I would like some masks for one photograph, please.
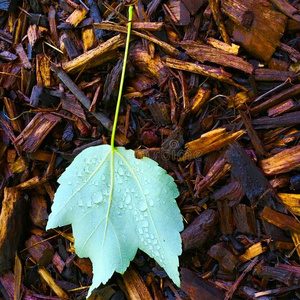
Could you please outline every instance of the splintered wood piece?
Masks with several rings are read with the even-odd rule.
[[[247,206],[244,204],[240,204],[233,208],[235,224],[238,230],[238,232],[246,234],[255,235],[257,235],[257,229],[256,220],[254,212],[252,208]]]
[[[253,127],[251,122],[247,114],[243,111],[239,111],[239,113],[245,126],[247,130],[247,133],[259,157],[261,157],[266,155],[266,152],[263,145],[261,140],[258,135],[256,131]]]
[[[135,30],[131,30],[131,35],[136,35],[140,37],[156,44],[161,47],[164,51],[170,55],[174,56],[178,56],[180,52],[174,47],[167,43],[162,41],[156,37],[152,35],[151,36],[140,32]],[[108,30],[120,32],[125,33],[127,33],[127,28],[123,26],[117,24],[97,23],[98,24],[94,24],[94,28]]]
[[[47,222],[48,218],[47,207],[47,203],[45,199],[42,195],[35,193],[34,192],[31,196],[31,204],[29,213],[30,217],[30,218],[33,224],[43,229],[46,227]]]
[[[269,158],[260,161],[260,166],[265,174],[268,175],[278,175],[276,174],[286,173],[300,166],[300,145],[284,150],[280,152]]]
[[[206,209],[181,233],[182,242],[184,251],[192,249],[198,249],[206,245],[212,241],[216,233],[216,226],[218,222],[218,216],[217,212],[211,209]]]
[[[151,31],[159,31],[163,29],[164,23],[162,22],[135,22],[135,20],[132,24],[132,29],[144,30]]]
[[[202,107],[203,107],[210,97],[211,93],[211,90],[206,88],[200,87],[197,92],[195,96],[190,100],[190,110],[192,114],[197,114]]]
[[[298,232],[291,231],[291,235],[294,245],[295,248],[293,249],[296,249],[299,259],[300,257],[300,233]]]
[[[134,49],[134,50],[130,52],[129,56],[130,62],[131,60],[132,65],[144,74],[156,80],[156,82],[160,85],[166,81],[170,74],[170,72],[163,63],[159,55],[156,53],[154,57],[151,56],[148,52],[148,51],[137,48]]]
[[[218,201],[219,200],[229,200],[230,202],[229,204],[231,207],[239,203],[243,196],[244,196],[244,192],[242,186],[240,182],[233,180],[228,184],[224,186],[220,189],[215,191],[214,194],[214,199]]]
[[[244,129],[234,133],[227,133],[225,128],[218,128],[201,135],[199,139],[189,142],[185,146],[187,149],[183,156],[178,160],[181,161],[190,160],[201,156],[205,154],[213,151],[217,151],[227,146],[231,143],[239,138],[244,133]]]
[[[123,275],[123,280],[129,295],[130,299],[135,300],[151,300],[152,298],[148,289],[144,281],[138,273],[133,268],[129,267]]]
[[[219,216],[220,229],[223,235],[230,235],[234,232],[234,228],[233,215],[232,209],[229,205],[227,200],[223,200],[221,201],[217,201],[217,205]]]
[[[231,45],[231,41],[224,24],[220,9],[220,1],[218,0],[208,0],[213,16],[215,22],[219,30],[221,35],[224,42],[230,45]]]
[[[97,41],[93,26],[87,26],[82,29],[82,33],[83,47],[85,52],[91,49],[96,45]]]
[[[300,124],[300,111],[296,111],[296,112],[287,113],[283,115],[275,117],[263,117],[256,119],[252,121],[252,125],[260,129],[265,128],[270,129],[268,128],[285,127],[292,126],[298,124]]]
[[[170,0],[168,2],[168,4],[163,4],[164,8],[165,8],[169,15],[172,20],[176,25],[185,26],[189,24],[191,20],[190,18],[190,14],[189,12],[182,1]]]
[[[37,150],[40,145],[50,132],[55,125],[61,120],[61,117],[48,113],[37,113],[34,117],[20,134],[15,140],[14,144],[22,149],[22,151],[29,152],[33,152]]]
[[[170,114],[170,106],[162,102],[159,103],[152,97],[148,99],[146,103],[156,123],[164,126],[171,123]]]
[[[54,250],[52,246],[48,241],[44,241],[42,237],[36,235],[32,235],[25,243],[25,245],[28,251],[37,264],[43,266],[48,266],[51,261],[54,254]]]
[[[270,0],[279,10],[292,19],[298,22],[300,22],[300,15],[299,10],[298,10],[288,3],[288,1],[284,0]]]
[[[242,0],[238,1],[232,0],[225,0],[221,2],[222,11],[233,21],[232,35],[236,43],[240,44],[252,55],[267,62],[271,57],[275,51],[276,47],[280,46],[280,40],[285,30],[286,23],[287,19],[285,15],[274,10],[272,5],[269,1],[265,0],[258,1],[254,0]],[[265,26],[267,24],[270,26]]]
[[[294,214],[298,216],[300,216],[300,194],[294,194],[282,193],[278,193],[278,195],[281,201],[288,209],[290,211]]]
[[[80,102],[78,101],[76,96],[71,94],[66,94],[64,95],[66,96],[61,98],[62,108],[65,110],[70,112],[74,115],[82,119],[82,120],[86,120],[86,118],[84,110],[80,104]]]
[[[292,71],[273,70],[271,69],[263,69],[257,68],[254,73],[254,77],[256,81],[285,81],[289,78],[293,78],[296,74]]]
[[[239,259],[229,250],[227,248],[225,243],[217,243],[211,247],[208,253],[211,257],[215,259],[219,262],[219,269],[227,273],[233,273],[235,268],[239,262]]]
[[[211,37],[210,36],[207,40],[207,44],[211,45],[212,46],[217,49],[219,49],[229,54],[236,55],[238,55],[239,50],[240,46],[236,44],[232,43],[230,45],[219,40],[215,39]]]
[[[13,61],[17,59],[18,57],[12,53],[8,51],[1,51],[0,54],[0,59],[7,61]]]
[[[250,109],[250,111],[251,115],[255,115],[264,111],[282,102],[299,94],[300,92],[300,84],[297,84],[273,96],[267,100],[262,102],[262,103]]]
[[[199,43],[190,45],[190,43],[184,41],[180,43],[182,48],[186,50],[186,53],[194,59],[199,61],[203,63],[206,62],[210,62],[218,64],[223,66],[237,69],[247,73],[252,74],[254,70],[253,65],[244,60],[240,57],[230,54],[220,49],[215,48],[209,45],[203,45]]]
[[[268,116],[270,117],[274,117],[284,113],[289,112],[293,110],[296,110],[299,106],[294,100],[290,99],[288,99],[288,100],[282,103],[275,106],[274,106],[268,110]]]
[[[32,66],[24,49],[22,44],[18,44],[15,46],[15,50],[18,55],[20,59],[22,64],[23,64],[24,68],[29,69],[31,69]]]
[[[54,43],[56,47],[57,46],[59,45],[59,41],[57,28],[56,15],[56,10],[54,6],[50,6],[49,9],[48,14],[49,27],[50,29],[51,39]]]
[[[36,43],[40,38],[40,33],[36,24],[33,24],[28,27],[27,33],[28,41],[32,49],[34,47]]]
[[[209,186],[210,187],[214,185],[218,180],[227,174],[227,173],[231,168],[230,164],[226,162],[228,161],[224,157],[224,155],[220,155],[220,156],[213,165],[210,169],[206,176],[202,179],[201,180],[197,180],[195,184],[196,196],[203,190],[207,187]]]
[[[84,70],[98,66],[106,62],[116,58],[119,56],[119,52],[116,49],[124,44],[125,40],[121,35],[118,35],[114,37],[99,45],[95,48],[88,51],[70,61],[62,63],[62,68],[68,73],[74,73],[81,72]]]
[[[293,231],[299,233],[300,233],[300,223],[295,218],[276,211],[267,206],[265,206],[263,211],[261,215],[262,219],[266,220],[267,222],[272,224],[284,230],[289,231]]]
[[[81,54],[75,41],[74,38],[71,37],[66,34],[64,34],[61,38],[62,44],[68,55],[68,56],[71,60],[76,58],[77,57]]]
[[[51,276],[49,272],[43,267],[42,267],[38,269],[38,272],[43,280],[45,280],[45,281],[51,289],[59,298],[64,299],[69,299],[68,295],[65,293],[63,289],[56,284],[54,280]]]
[[[15,101],[6,97],[4,97],[3,100],[8,115],[11,120],[10,120],[13,130],[19,133],[21,132],[23,128],[23,124],[21,119],[19,118],[18,117],[20,113],[19,112],[15,103]]]
[[[197,273],[193,272],[186,268],[181,268],[180,274],[181,276],[181,289],[193,300],[223,300],[225,296],[221,289],[219,289],[213,284],[209,281],[201,278]]]
[[[171,58],[167,58],[165,64],[167,66],[171,68],[177,69],[193,73],[199,74],[203,76],[205,76],[233,85],[243,90],[246,90],[246,88],[236,83],[231,79],[230,79],[233,75],[229,73],[220,68],[217,68],[201,64],[199,64],[183,61]]]
[[[255,257],[261,254],[267,250],[267,247],[263,247],[261,243],[262,242],[259,242],[249,247],[243,255],[239,256],[239,260],[243,262],[245,262],[251,260]]]
[[[66,20],[66,22],[74,26],[75,27],[85,18],[88,12],[88,10],[82,5],[78,5],[77,7],[72,13]]]
[[[23,215],[24,217],[23,200],[20,191],[16,188],[4,188],[4,194],[3,198],[1,211],[0,216],[0,229],[1,227],[0,236],[0,270],[1,272],[8,269],[12,267],[14,260],[14,256],[19,244],[20,239],[23,233],[24,225],[22,222],[24,222]]]
[[[106,76],[106,78],[103,89],[103,95],[102,99],[103,103],[107,109],[111,110],[115,108],[116,103],[118,95],[118,89],[120,82],[121,75],[123,63],[123,58],[122,58],[118,60],[118,61],[112,69],[110,73]]]
[[[226,293],[226,296],[224,300],[228,300],[232,298],[233,295],[247,273],[251,271],[254,266],[258,263],[258,258],[256,257],[246,268],[234,283],[231,287]]]
[[[37,84],[42,87],[50,87],[51,85],[51,74],[50,65],[51,63],[49,59],[46,55],[47,54],[38,54],[36,57],[36,72]]]
[[[272,207],[276,207],[277,197],[271,185],[261,172],[256,166],[244,149],[237,143],[232,144],[226,154],[228,161],[232,167],[231,171],[233,175],[237,180],[241,182],[245,193],[250,202],[255,205],[258,204],[261,206],[268,205]]]

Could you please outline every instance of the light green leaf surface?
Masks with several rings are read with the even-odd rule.
[[[59,179],[60,185],[56,193],[46,229],[72,224],[76,253],[81,257],[89,257],[93,264],[93,281],[89,294],[102,283],[106,283],[115,271],[124,273],[130,262],[134,257],[138,248],[142,250],[157,261],[165,270],[176,285],[180,285],[178,269],[178,257],[181,253],[181,240],[179,232],[183,229],[182,219],[175,199],[178,195],[178,191],[173,179],[154,161],[148,158],[136,159],[133,151],[120,147],[112,149],[108,144],[89,148],[80,153]]]

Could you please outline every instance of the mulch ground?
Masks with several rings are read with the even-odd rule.
[[[204,299],[300,299],[300,170],[299,125],[300,121],[299,40],[300,26],[299,1],[271,0],[168,0],[139,0],[134,3],[133,27],[122,102],[115,144],[134,150],[138,159],[147,156],[153,159],[174,178],[180,193],[177,200],[186,228],[181,232],[183,251],[180,260],[181,288],[177,287],[158,264],[140,250],[124,275],[114,274],[107,284],[100,286],[89,299]],[[129,1],[25,0],[2,0],[0,4],[0,230],[0,293],[3,299],[85,299],[93,275],[91,262],[86,258],[79,258],[75,252],[71,225],[49,231],[45,229],[60,175],[78,154],[87,147],[109,143],[122,69]]]

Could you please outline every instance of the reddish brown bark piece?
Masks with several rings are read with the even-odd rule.
[[[37,113],[27,126],[15,140],[14,143],[24,151],[27,152],[33,152],[38,149],[39,146],[47,136],[55,125],[62,119],[56,115],[45,113]]]
[[[284,32],[286,24],[287,18],[282,14],[273,10],[273,6],[269,1],[265,0],[255,1],[257,0],[242,0],[238,1],[230,0],[225,0],[221,2],[222,11],[233,21],[232,31],[232,35],[236,43],[240,44],[250,53],[254,56],[265,61],[269,61],[275,50],[280,44],[280,39]],[[268,23],[268,27],[264,25]]]
[[[220,229],[223,235],[231,235],[234,231],[233,213],[232,209],[229,205],[227,200],[217,201],[217,206],[219,214],[220,222],[219,220],[220,225]]]
[[[231,251],[227,249],[225,243],[218,243],[213,246],[209,250],[208,254],[219,262],[219,267],[221,271],[232,273],[239,262],[239,260]]]
[[[254,76],[255,80],[260,81],[284,81],[295,76],[296,75],[294,72],[290,71],[275,70],[269,69],[256,69],[254,73]]]
[[[219,289],[209,281],[203,279],[194,272],[191,271],[185,268],[181,268],[181,289],[193,300],[208,300],[206,299],[214,300],[223,300],[225,296],[221,289]]]
[[[259,265],[254,268],[253,274],[256,276],[262,277],[262,278],[270,280],[277,280],[284,283],[289,286],[296,285],[300,285],[300,278],[299,274],[296,273],[291,270],[280,269],[276,267],[267,266],[261,265]]]
[[[24,201],[19,190],[15,188],[5,188],[0,217],[0,271],[3,271],[12,267],[16,250],[17,250],[23,232],[24,226]]]
[[[244,204],[240,204],[233,208],[235,224],[239,232],[242,233],[246,234],[255,235],[257,234],[257,228],[255,216],[254,212],[252,208],[247,206]]]
[[[183,245],[183,249],[184,251],[192,249],[198,249],[208,244],[212,240],[216,233],[216,227],[218,220],[218,215],[215,211],[211,209],[207,209],[200,214],[181,234],[182,241]]]
[[[54,250],[52,246],[48,241],[44,241],[41,237],[36,235],[32,235],[26,242],[25,244],[28,249],[28,251],[37,264],[43,266],[48,266],[48,265],[51,261],[54,254]]]

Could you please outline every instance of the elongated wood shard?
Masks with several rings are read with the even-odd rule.
[[[260,165],[263,171],[266,175],[275,175],[288,172],[300,166],[300,145],[299,145],[292,148],[284,150],[277,154],[269,158],[265,159],[260,162]]]
[[[233,85],[244,90],[246,90],[245,88],[236,83],[231,79],[232,75],[231,73],[226,72],[220,68],[211,67],[206,65],[193,63],[179,60],[170,58],[167,58],[165,63],[168,67],[181,70],[190,72],[198,74],[222,81]]]
[[[234,133],[227,133],[225,128],[220,128],[211,131],[204,134],[198,139],[190,142],[185,145],[187,149],[183,156],[178,161],[183,161],[193,159],[201,156],[205,154],[210,152],[219,150],[224,147],[228,146],[231,143],[239,138],[244,133],[244,129]]]
[[[21,195],[19,190],[15,188],[4,188],[4,197],[2,203],[2,207],[0,217],[0,229],[1,227],[0,236],[0,271],[3,271],[11,267],[13,263],[14,254],[18,247],[18,243],[20,239],[22,232],[22,214],[21,209],[22,205],[22,200]]]
[[[119,55],[117,48],[124,45],[125,40],[122,35],[118,35],[114,37],[101,44],[100,44],[95,48],[86,52],[83,54],[70,61],[62,63],[62,68],[68,73],[75,73],[95,67],[100,65],[113,59],[116,59]]]

